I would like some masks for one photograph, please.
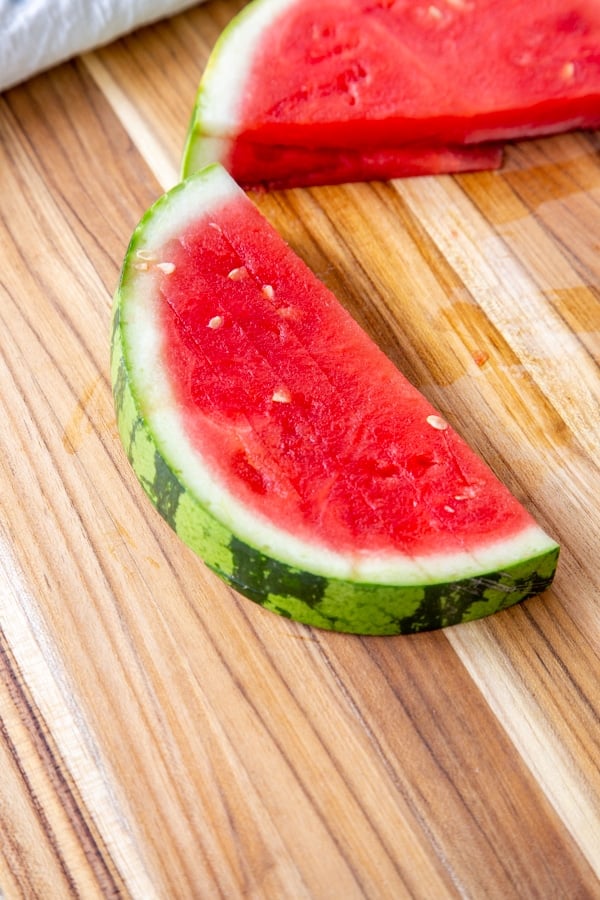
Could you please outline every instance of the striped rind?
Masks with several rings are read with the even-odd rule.
[[[221,485],[212,483],[214,472],[199,480],[191,470],[202,470],[202,461],[194,449],[181,453],[178,448],[187,437],[176,429],[176,418],[162,419],[159,408],[170,405],[169,393],[148,398],[150,380],[139,371],[156,372],[157,366],[149,338],[155,329],[144,322],[143,281],[136,276],[132,261],[150,236],[152,243],[185,229],[187,218],[197,214],[199,201],[211,206],[238,189],[218,165],[178,186],[158,201],[142,220],[131,241],[115,302],[112,347],[112,379],[119,432],[130,462],[147,495],[170,526],[218,574],[241,593],[269,609],[313,626],[363,634],[394,634],[441,627],[490,614],[541,592],[551,583],[559,548],[535,525],[511,542],[501,541],[480,559],[458,560],[454,556],[420,563],[407,557],[395,566],[388,560],[374,558],[366,569],[355,571],[352,562],[310,543],[297,552],[298,540],[270,525],[270,530]],[[168,422],[175,423],[175,434],[170,434]],[[140,340],[140,347],[132,349],[132,341]]]

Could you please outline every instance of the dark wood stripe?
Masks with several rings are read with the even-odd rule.
[[[26,729],[36,753],[39,764],[55,794],[57,803],[65,813],[97,883],[102,898],[121,898],[127,896],[124,884],[112,859],[109,850],[98,834],[52,738],[51,733],[33,700],[3,632],[0,631],[0,676]],[[45,811],[46,799],[43,804],[36,794],[22,759],[22,754],[13,743],[7,726],[4,722],[2,728],[3,739],[9,749],[28,795],[55,857],[58,861],[72,896],[80,896],[76,880],[70,869],[59,840]]]

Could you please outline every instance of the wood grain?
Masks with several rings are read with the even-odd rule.
[[[598,134],[574,134],[512,146],[501,172],[253,195],[254,201],[394,361],[464,435],[563,546],[556,584],[546,595],[486,620],[440,632],[400,638],[364,639],[310,630],[262,610],[228,590],[179,541],[144,499],[118,442],[107,374],[111,300],[129,235],[146,207],[175,179],[198,78],[220,30],[243,2],[210,2],[69,63],[0,96],[0,449],[0,765],[0,888],[4,897],[259,898],[600,898],[599,593],[598,556],[600,476],[600,171]]]

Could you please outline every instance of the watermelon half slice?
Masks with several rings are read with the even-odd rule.
[[[326,629],[367,634],[392,634],[436,628],[484,616],[544,590],[552,580],[559,549],[487,467],[378,348],[276,232],[222,167],[215,165],[189,178],[164,195],[144,216],[130,243],[116,296],[112,348],[114,398],[121,437],[134,470],[149,497],[176,532],[214,570],[241,593],[277,613]]]
[[[596,0],[440,0],[431,3],[412,0],[254,0],[225,28],[210,57],[199,87],[184,157],[183,175],[219,160],[244,187],[291,185],[399,175],[498,167],[500,148],[487,144],[600,125],[600,3]],[[380,152],[385,154],[385,165],[372,165]]]

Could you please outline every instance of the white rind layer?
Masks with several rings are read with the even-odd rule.
[[[200,122],[202,132],[215,137],[235,137],[239,129],[238,109],[254,58],[255,50],[264,40],[265,30],[270,28],[299,0],[256,0],[244,9],[222,33],[211,55],[200,86],[197,101],[195,121]]]
[[[120,294],[121,324],[125,361],[139,410],[152,433],[158,450],[185,488],[191,491],[204,507],[238,537],[261,552],[291,566],[329,577],[376,584],[419,585],[452,581],[498,571],[551,550],[557,545],[535,523],[514,538],[445,555],[418,555],[367,553],[339,553],[315,541],[304,540],[276,526],[265,517],[242,503],[227,487],[190,441],[162,363],[161,336],[157,313],[156,279],[151,269],[138,270],[139,260],[155,253],[170,240],[178,237],[193,222],[209,215],[242,191],[221,167],[216,166],[178,186],[159,202],[159,209],[145,218],[135,232],[124,270]]]

